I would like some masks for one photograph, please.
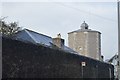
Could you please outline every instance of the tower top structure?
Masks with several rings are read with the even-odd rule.
[[[89,26],[88,25],[85,21],[80,25],[82,26],[80,26],[82,30],[88,29]]]

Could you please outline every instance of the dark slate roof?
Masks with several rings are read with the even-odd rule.
[[[71,53],[77,54],[79,53],[70,48],[66,46],[64,46],[64,50]]]
[[[34,44],[43,44],[49,47],[51,47],[55,44],[53,44],[53,39],[50,37],[46,35],[39,33],[26,29],[20,31],[14,35],[13,36],[12,38],[16,40],[19,40],[25,42],[30,42]],[[71,53],[77,54],[77,52],[76,52],[70,48],[64,45],[64,46],[63,50]]]
[[[48,36],[35,32],[27,29],[23,29],[25,30],[20,31],[12,37],[15,38],[13,39],[19,40],[31,42],[35,44],[44,44],[48,46],[52,45],[49,43],[52,42],[52,38]]]

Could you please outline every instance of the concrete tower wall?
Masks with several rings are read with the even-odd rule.
[[[77,32],[69,33],[68,36],[68,41],[69,47],[76,51],[81,55],[82,55],[93,58],[99,60],[101,59],[101,41],[100,36],[101,36],[99,32],[96,32],[92,31],[94,32],[90,31],[91,32],[85,31],[80,31],[82,32]]]
[[[89,57],[99,60],[101,60],[101,45],[100,47],[101,42],[99,41],[101,41],[100,37],[100,33],[98,32],[88,32],[87,44],[86,42],[87,46],[87,53]]]
[[[81,26],[81,29],[68,33],[68,41],[69,47],[76,51],[77,52],[81,55],[83,55],[94,59],[101,60],[102,62],[101,53],[101,33],[97,31],[92,30],[87,27],[89,27],[87,23],[85,23],[85,21],[81,24],[80,28]]]

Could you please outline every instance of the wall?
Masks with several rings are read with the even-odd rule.
[[[2,41],[3,41],[2,50],[2,76],[3,80],[5,78],[111,78],[109,77],[113,78],[114,71],[113,70],[113,66],[109,64],[105,63],[95,60],[89,58],[74,54],[65,52],[60,50],[48,48],[41,45],[34,45],[30,43],[26,43],[18,41],[5,38],[3,38]],[[81,62],[86,62],[86,66],[82,67],[81,64]]]
[[[68,43],[70,48],[71,48],[80,54],[94,59],[101,60],[101,41],[100,37],[101,37],[99,32],[95,31],[97,32],[93,31],[79,31],[81,32],[77,32],[69,33],[68,36]]]

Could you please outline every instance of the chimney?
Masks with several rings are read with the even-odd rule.
[[[54,44],[58,47],[62,49],[64,48],[64,39],[61,38],[61,34],[60,33],[56,35],[58,36],[55,38],[53,38],[53,44]]]

